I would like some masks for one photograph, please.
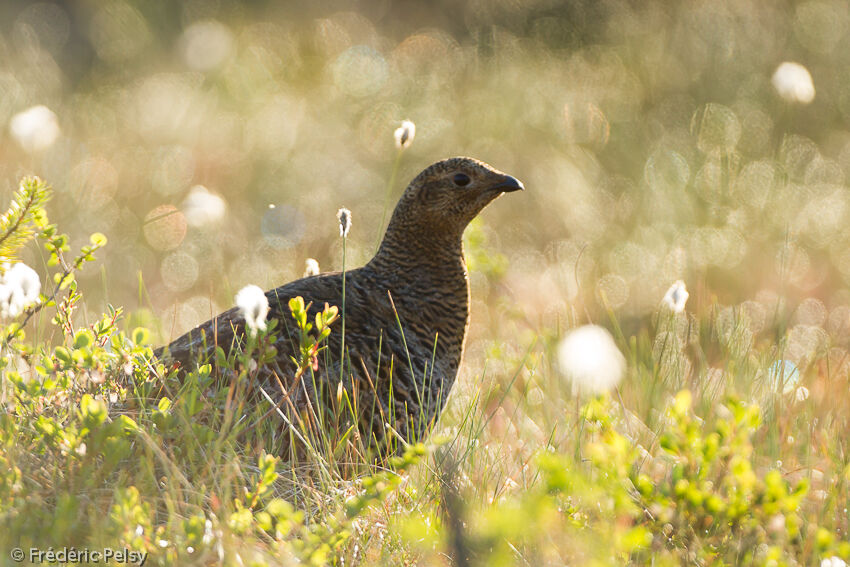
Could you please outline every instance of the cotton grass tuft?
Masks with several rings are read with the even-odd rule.
[[[815,97],[815,90],[811,75],[807,68],[800,64],[792,62],[783,62],[777,68],[772,77],[772,83],[778,94],[788,102],[804,104],[808,104],[812,102]]]
[[[351,227],[351,211],[344,207],[339,209],[337,213],[337,217],[339,221],[340,229],[340,236],[343,238],[347,238]]]
[[[571,382],[573,393],[598,394],[610,391],[617,386],[622,379],[626,364],[625,358],[617,347],[611,334],[604,328],[594,325],[586,325],[570,331],[558,346],[557,353],[559,369],[563,377]]]
[[[319,264],[317,260],[313,258],[307,258],[305,265],[304,277],[316,276],[320,274],[320,268]]]
[[[24,263],[17,263],[10,267],[7,266],[5,271],[0,278],[0,316],[4,319],[17,317],[28,307],[38,301],[41,288],[41,284],[38,274]]]
[[[403,150],[410,146],[415,138],[416,130],[415,124],[409,120],[404,120],[398,128],[394,132],[395,143],[397,148]]]
[[[53,145],[60,135],[60,129],[57,116],[54,112],[44,105],[36,105],[16,114],[10,119],[9,129],[13,138],[21,148],[30,153],[42,151]]]
[[[261,288],[255,285],[247,285],[238,292],[235,299],[236,303],[245,319],[249,331],[252,336],[256,334],[257,330],[266,330],[266,319],[269,309],[269,305],[267,297]]]
[[[676,280],[665,294],[662,301],[669,309],[676,313],[681,313],[685,310],[685,305],[689,297],[685,284],[682,280]]]

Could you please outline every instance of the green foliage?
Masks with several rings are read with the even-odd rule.
[[[320,345],[331,333],[330,325],[337,320],[339,311],[336,306],[329,306],[326,302],[322,311],[318,311],[315,316],[315,325],[316,337],[311,334],[314,328],[313,323],[308,322],[308,314],[309,304],[305,306],[303,298],[299,296],[289,300],[289,307],[299,333],[299,341],[300,359],[292,358],[297,367],[296,377],[300,377],[307,369],[318,370],[318,353],[326,347]]]
[[[5,214],[0,217],[0,264],[16,260],[18,251],[34,236],[38,233],[47,239],[52,238],[56,228],[49,224],[44,206],[51,199],[51,189],[43,181],[36,177],[27,177],[21,180],[18,192],[14,195],[11,205]]]

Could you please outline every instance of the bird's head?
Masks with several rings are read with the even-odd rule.
[[[504,193],[525,189],[523,184],[515,178],[495,169],[483,162],[467,157],[454,157],[434,163],[415,177],[406,190],[396,209],[391,222],[419,229],[425,227],[429,232],[454,237],[459,236],[474,217],[489,203]]]

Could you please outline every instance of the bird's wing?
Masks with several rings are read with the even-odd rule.
[[[290,299],[301,296],[310,306],[308,310],[309,320],[314,320],[316,311],[322,311],[326,302],[330,305],[339,305],[341,298],[341,278],[339,274],[329,273],[297,280],[266,292],[270,308],[267,320],[276,319],[280,322],[278,328],[279,338],[277,346],[280,359],[288,360],[288,355],[295,355],[298,351],[297,329],[292,318],[288,303]],[[155,351],[156,356],[178,362],[185,367],[210,358],[214,352],[216,346],[220,346],[227,352],[244,341],[245,327],[245,319],[238,308],[231,308],[192,329],[166,346]]]

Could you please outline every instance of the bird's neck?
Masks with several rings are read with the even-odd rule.
[[[433,344],[435,334],[439,333],[438,350],[448,349],[446,353],[459,361],[468,318],[469,288],[461,234],[443,234],[438,236],[414,230],[397,231],[391,224],[378,252],[368,265],[380,277],[382,285],[388,289],[403,321],[420,330],[423,336],[418,337],[428,344]]]
[[[467,275],[462,246],[461,234],[446,234],[435,236],[424,231],[406,230],[396,230],[390,225],[378,251],[369,264],[376,272],[385,275],[392,283],[412,289],[434,290],[451,289],[450,283],[463,283],[465,288]]]

